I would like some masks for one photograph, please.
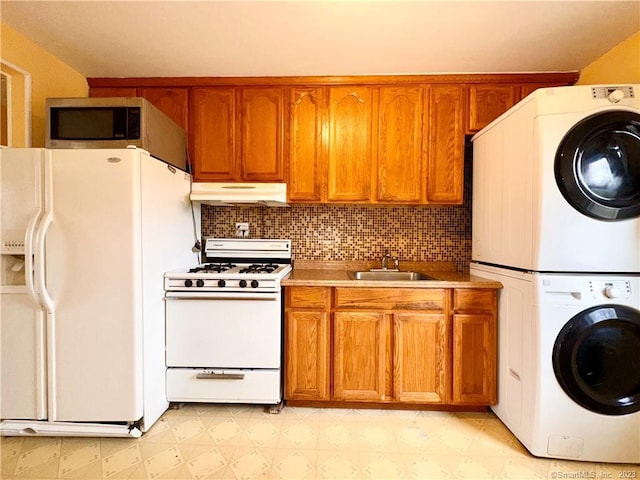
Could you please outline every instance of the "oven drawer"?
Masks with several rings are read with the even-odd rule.
[[[280,370],[204,369],[193,369],[171,368],[167,370],[167,397],[169,401],[180,402],[235,403],[277,404],[281,401]]]

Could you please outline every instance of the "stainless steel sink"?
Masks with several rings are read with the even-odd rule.
[[[356,280],[383,281],[409,281],[432,280],[436,280],[436,279],[427,275],[418,272],[406,271],[396,271],[374,270],[369,271],[364,271],[348,272],[351,279]]]

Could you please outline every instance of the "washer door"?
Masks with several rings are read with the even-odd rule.
[[[609,415],[622,415],[640,411],[640,312],[629,307],[618,305],[600,305],[586,310],[576,315],[567,322],[557,336],[552,353],[553,367],[557,380],[567,395],[580,405],[593,412]]]
[[[610,221],[640,217],[640,114],[628,111],[610,111],[588,117],[579,122],[565,135],[557,151],[554,165],[556,181],[561,193],[570,205],[583,214],[596,219]]]

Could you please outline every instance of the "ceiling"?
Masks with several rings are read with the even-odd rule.
[[[88,77],[233,76],[278,76],[569,71],[580,70],[640,29],[640,2],[619,0],[597,1],[397,1],[185,1],[15,1],[1,0],[1,20]]]

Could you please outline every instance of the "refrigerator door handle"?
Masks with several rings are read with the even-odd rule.
[[[53,216],[51,211],[47,211],[36,236],[35,261],[35,269],[36,285],[40,297],[42,301],[42,305],[49,314],[54,314],[54,303],[46,288],[45,267],[45,240],[48,229],[53,220]]]
[[[42,305],[48,314],[54,314],[54,303],[47,289],[46,283],[45,262],[45,241],[49,227],[53,220],[52,171],[52,161],[51,152],[46,152],[43,165],[44,181],[43,188],[44,186],[44,217],[40,224],[36,235],[35,248],[35,263],[34,267],[36,282],[36,287],[40,296]]]
[[[36,226],[41,215],[41,211],[38,211],[29,222],[26,229],[25,238],[25,282],[29,295],[38,306],[44,307],[42,301],[36,288],[34,274],[35,236]]]

